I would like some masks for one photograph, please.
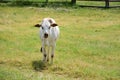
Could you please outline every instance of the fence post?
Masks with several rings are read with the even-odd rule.
[[[72,5],[73,4],[76,4],[76,0],[71,0]]]
[[[108,8],[109,8],[109,0],[105,0],[105,7]]]

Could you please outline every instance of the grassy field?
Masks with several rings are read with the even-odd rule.
[[[0,80],[119,80],[120,78],[120,16],[120,12],[119,8],[106,9],[94,8],[80,8],[76,9],[66,8],[47,8],[25,7],[11,7],[3,6],[5,7],[0,7]],[[61,33],[58,42],[57,40],[57,45],[55,53],[54,64],[44,63],[41,61],[42,57],[42,52],[41,54],[39,50],[41,46],[41,43],[39,37],[39,29],[32,26],[37,23],[41,21],[44,17],[51,17],[55,19],[58,24],[59,24]]]

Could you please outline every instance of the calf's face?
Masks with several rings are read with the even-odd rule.
[[[44,38],[48,38],[50,32],[50,28],[52,28],[48,25],[41,25],[41,30]]]

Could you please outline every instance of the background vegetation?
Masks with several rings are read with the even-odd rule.
[[[5,3],[5,5],[8,4],[6,5],[13,6],[29,6],[44,7],[72,7],[70,6],[77,7],[87,7],[85,6],[89,7],[91,6],[100,7],[105,7],[105,1],[103,0],[97,0],[99,1],[95,0],[96,1],[90,0],[76,0],[76,4],[75,6],[73,2],[72,4],[72,0],[0,0],[1,3]],[[120,2],[111,2],[109,3],[110,7],[120,7]],[[74,0],[73,1],[74,3]]]
[[[16,6],[12,7],[5,5],[2,4],[0,7],[0,80],[119,80],[120,78],[120,22],[120,12],[119,8],[104,9],[104,8],[68,8],[58,8],[52,7],[54,8],[46,7],[42,8],[36,7],[20,7]],[[55,19],[58,24],[59,24],[61,33],[58,42],[57,40],[57,45],[56,49],[55,54],[54,64],[52,65],[48,63],[44,63],[41,61],[42,57],[42,53],[39,51],[41,44],[39,37],[39,29],[34,27],[34,23],[35,24],[41,21],[44,17],[51,17]],[[101,5],[101,3],[98,4]]]

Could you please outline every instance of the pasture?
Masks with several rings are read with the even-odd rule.
[[[70,8],[52,8],[22,7],[10,7],[6,6],[2,7],[0,5],[0,80],[119,80],[120,78],[120,16],[120,12],[119,8],[104,9],[98,8],[80,8],[76,9]],[[40,51],[41,44],[39,36],[39,29],[34,27],[35,24],[41,21],[44,17],[51,17],[55,19],[60,28],[61,33],[59,38],[57,42],[57,46],[55,51],[55,55],[54,62],[52,65],[48,63],[44,63],[41,61],[42,57],[42,53]]]

